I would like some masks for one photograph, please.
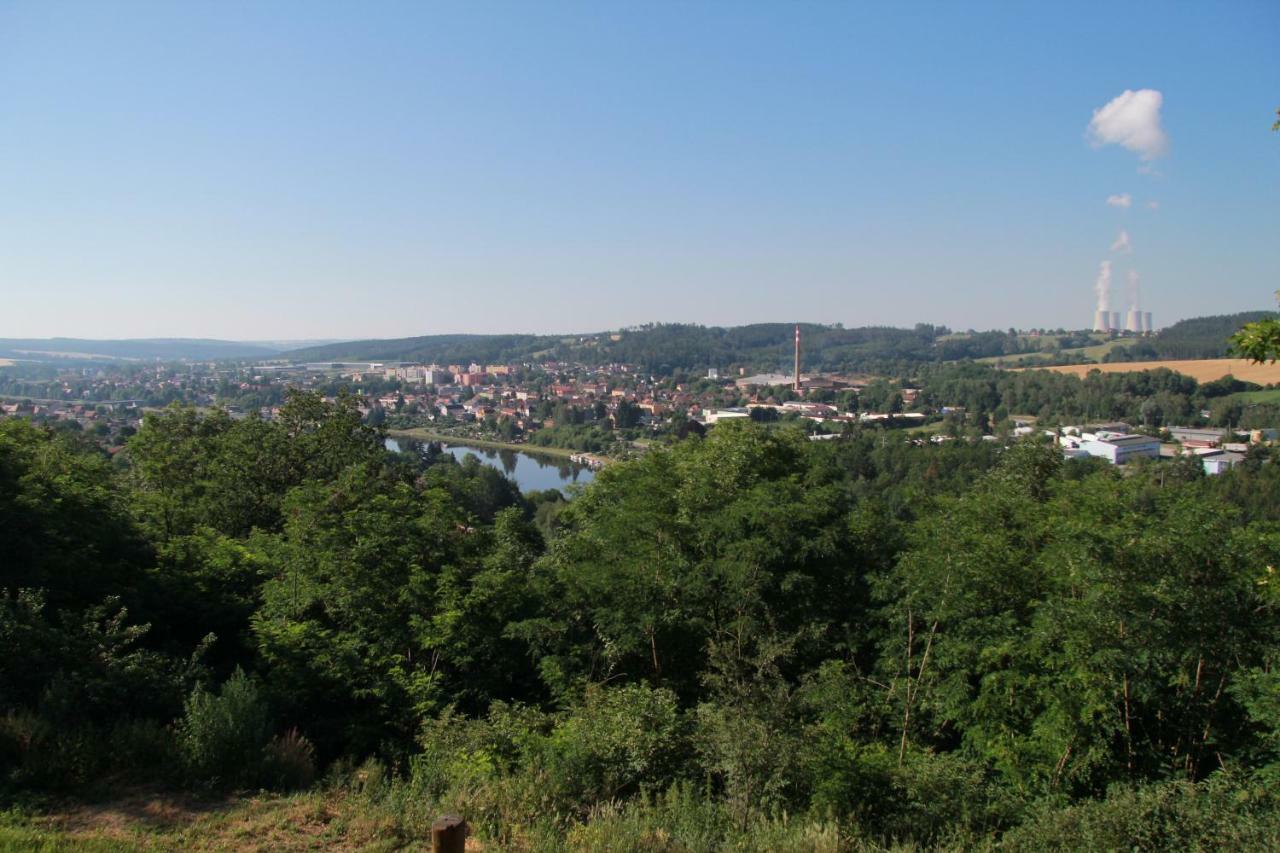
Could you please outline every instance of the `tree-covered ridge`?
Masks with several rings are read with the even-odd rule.
[[[291,351],[283,356],[298,361],[404,361],[470,364],[515,363],[553,360],[591,365],[626,363],[658,375],[740,366],[753,370],[790,372],[792,361],[795,323],[763,323],[729,328],[675,323],[655,323],[609,332],[566,335],[438,335],[389,340],[356,341]],[[1013,330],[954,333],[942,326],[918,324],[913,328],[873,327],[845,328],[840,325],[802,323],[802,370],[834,372],[893,372],[923,364],[1002,356],[1014,357],[1088,346],[1096,340],[1087,334],[1059,331],[1025,336]],[[1243,324],[1274,317],[1276,312],[1245,312],[1237,314],[1184,319],[1151,336],[1118,345],[1105,354],[1105,361],[1125,361],[1216,358],[1230,355],[1227,339]]]
[[[1232,355],[1229,338],[1244,325],[1278,317],[1275,311],[1252,311],[1226,315],[1218,315],[1186,319],[1160,330],[1156,335],[1122,347],[1117,347],[1107,354],[1106,361],[1133,361],[1223,358]]]
[[[296,361],[318,362],[331,361],[408,361],[432,363],[504,363],[524,360],[559,345],[561,336],[519,335],[445,334],[409,338],[344,342],[294,350],[281,355]]]
[[[769,323],[726,328],[684,324],[652,324],[618,331],[581,335],[444,335],[382,341],[361,341],[300,350],[286,354],[290,359],[310,361],[375,360],[404,360],[446,363],[482,363],[556,360],[595,364],[625,363],[659,375],[740,364],[763,370],[791,369],[795,324]],[[921,324],[910,330],[887,327],[851,328],[801,323],[803,369],[833,371],[874,369],[891,365],[1007,354],[1025,351],[1027,345],[1003,331],[949,337],[945,328]]]
[[[553,493],[522,496],[494,470],[439,454],[391,454],[349,401],[294,394],[275,422],[176,408],[152,416],[114,459],[83,436],[0,420],[0,796],[73,789],[103,776],[187,787],[307,787],[320,771],[364,796],[465,812],[487,841],[508,846],[623,844],[625,849],[713,849],[769,837],[776,846],[833,849],[867,843],[1144,846],[1153,831],[1201,844],[1260,844],[1280,830],[1272,784],[1280,767],[1275,566],[1280,559],[1280,468],[1258,453],[1233,472],[1206,479],[1198,465],[1158,464],[1121,474],[1094,463],[1066,462],[1050,445],[951,442],[918,446],[870,429],[815,443],[798,430],[732,421],[609,468],[567,505]]]

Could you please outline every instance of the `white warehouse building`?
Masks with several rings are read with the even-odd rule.
[[[1079,449],[1091,455],[1105,458],[1113,464],[1120,465],[1137,458],[1159,458],[1160,442],[1158,438],[1137,434],[1100,433],[1094,437],[1080,442]]]

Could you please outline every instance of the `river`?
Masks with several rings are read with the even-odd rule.
[[[523,491],[544,490],[554,488],[564,491],[571,484],[585,484],[594,480],[594,472],[589,468],[562,458],[516,451],[443,444],[443,450],[461,461],[468,455],[475,455],[482,463],[500,470]],[[394,451],[409,450],[423,444],[411,438],[386,438],[386,447]]]

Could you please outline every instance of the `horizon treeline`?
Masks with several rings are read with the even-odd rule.
[[[838,441],[810,442],[799,428],[732,422],[608,467],[572,501],[554,492],[523,495],[495,470],[440,454],[391,454],[351,401],[294,392],[274,422],[178,407],[153,415],[114,457],[83,435],[0,419],[0,799],[82,790],[104,780],[220,790],[352,785],[405,811],[456,808],[494,845],[537,846],[537,840],[619,849],[704,849],[769,843],[793,850],[898,844],[1027,847],[1266,846],[1280,834],[1280,673],[1280,468],[1262,451],[1231,472],[1209,479],[1195,460],[1114,469],[1096,461],[1067,461],[1049,444],[958,441],[918,446],[887,430],[851,430]]]
[[[352,341],[286,352],[288,358],[307,361],[394,360],[446,363],[497,363],[551,360],[597,365],[622,362],[659,376],[742,364],[761,369],[791,369],[795,324],[778,322],[726,327],[676,323],[653,323],[616,332],[582,335],[438,335],[386,340]],[[953,333],[948,327],[921,323],[912,328],[843,326],[801,323],[803,371],[900,371],[918,364],[1004,356],[1013,357],[1090,346],[1092,337],[1064,330],[1044,330],[1043,339],[1023,336],[1013,329]],[[1274,311],[1260,311],[1182,320],[1154,334],[1113,348],[1104,360],[1122,361],[1227,357],[1227,337],[1245,323],[1276,316]]]

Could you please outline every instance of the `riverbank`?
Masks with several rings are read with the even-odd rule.
[[[605,464],[611,459],[595,454],[586,454],[582,451],[573,449],[541,446],[522,443],[513,443],[494,440],[451,435],[432,431],[425,428],[414,428],[399,430],[387,430],[390,437],[402,436],[420,441],[432,441],[451,445],[496,450],[507,450],[527,454],[531,456],[541,456],[576,461],[574,457],[590,456]]]

